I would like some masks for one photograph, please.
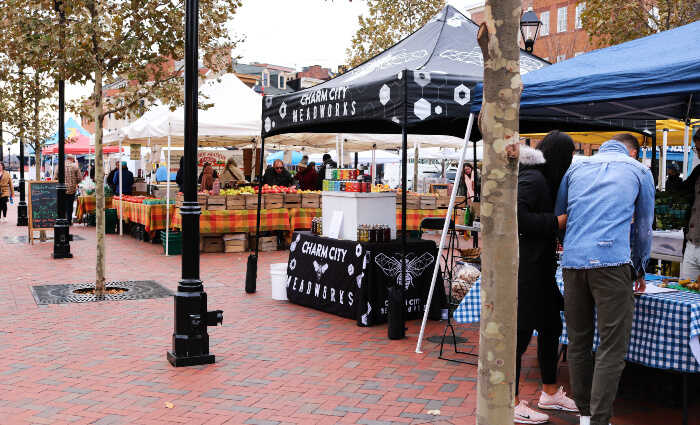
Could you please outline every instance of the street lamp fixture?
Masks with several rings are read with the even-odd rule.
[[[525,50],[529,53],[533,53],[534,44],[538,34],[539,29],[542,23],[530,6],[527,11],[522,15],[520,23],[520,30],[525,46]]]

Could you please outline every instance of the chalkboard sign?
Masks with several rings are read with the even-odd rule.
[[[28,202],[28,207],[30,234],[32,230],[44,230],[53,229],[57,216],[57,181],[30,181],[28,184],[29,193]]]

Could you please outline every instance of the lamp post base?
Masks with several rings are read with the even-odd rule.
[[[66,220],[57,220],[54,229],[54,251],[52,254],[52,258],[57,259],[74,258],[70,251],[70,244],[71,236],[69,233],[69,228]]]
[[[17,210],[17,226],[28,226],[27,203],[22,201],[18,203]]]
[[[181,367],[211,364],[215,363],[215,355],[211,354],[207,354],[191,356],[178,356],[171,351],[167,351],[167,358],[171,365],[175,367]]]

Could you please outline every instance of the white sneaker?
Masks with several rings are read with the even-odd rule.
[[[580,425],[590,425],[591,417],[592,416],[581,416],[580,419]]]
[[[519,404],[515,406],[514,415],[514,422],[521,424],[541,424],[545,423],[549,421],[548,415],[538,412],[530,408],[528,402],[521,400]]]
[[[559,410],[573,412],[577,412],[578,409],[574,401],[570,398],[566,396],[566,392],[563,391],[563,387],[560,387],[558,391],[555,395],[549,395],[542,391],[538,404],[538,407],[542,409]]]

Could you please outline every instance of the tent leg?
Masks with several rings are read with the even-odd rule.
[[[655,187],[658,187],[659,181],[658,183],[657,165],[655,161],[656,161],[656,132],[653,132],[652,137],[651,135],[652,140],[651,155],[651,167],[652,175],[655,181]]]
[[[462,170],[465,160],[467,149],[475,115],[470,114],[461,155],[458,171],[455,175],[454,184],[449,205],[447,212],[439,246],[437,259],[434,269],[427,301],[424,310],[424,315],[416,348],[416,353],[422,353],[421,348],[422,343],[429,310],[434,292],[435,285],[438,273],[440,269],[440,263],[439,259],[444,249],[446,237],[448,232],[456,197],[460,176],[459,170]]]
[[[171,136],[169,133],[168,138],[168,144],[167,163],[166,186],[166,250],[165,255],[168,256],[169,254],[169,244],[170,222],[170,195],[170,170],[171,140]],[[149,147],[150,145],[150,137],[149,139]],[[151,156],[153,153],[151,150]]]
[[[376,180],[376,144],[373,146],[372,153],[371,178],[372,178],[371,184],[374,185]]]
[[[660,173],[660,186],[663,191],[665,189],[666,177],[667,155],[667,143],[668,129],[664,127],[663,132],[662,147],[662,151],[660,154],[660,160],[661,160],[659,169]]]
[[[689,148],[689,132],[690,128],[688,123],[686,121],[684,131],[684,138],[683,161],[683,166],[682,170],[683,176],[686,180],[690,173],[688,172]]]
[[[122,152],[121,139],[119,142],[119,159],[117,167],[119,174],[119,186],[120,208],[120,223],[119,227],[120,231],[120,236],[123,236],[123,212],[122,183],[122,177],[123,173],[121,171],[122,156]]]
[[[392,340],[396,340],[405,338],[405,296],[404,291],[406,275],[406,245],[407,225],[406,221],[407,181],[407,129],[404,122],[402,129],[402,157],[401,161],[402,167],[402,190],[401,197],[402,201],[401,220],[401,237],[400,241],[401,261],[401,279],[394,284],[389,286],[388,291],[388,338]]]
[[[257,264],[260,242],[259,243],[260,231],[260,223],[262,199],[262,171],[264,167],[263,161],[265,160],[263,156],[264,149],[265,137],[261,138],[260,159],[260,168],[258,171],[258,197],[257,214],[256,229],[255,250],[255,254],[251,254],[248,259],[245,286],[245,291],[248,293],[256,293],[257,268]]]

